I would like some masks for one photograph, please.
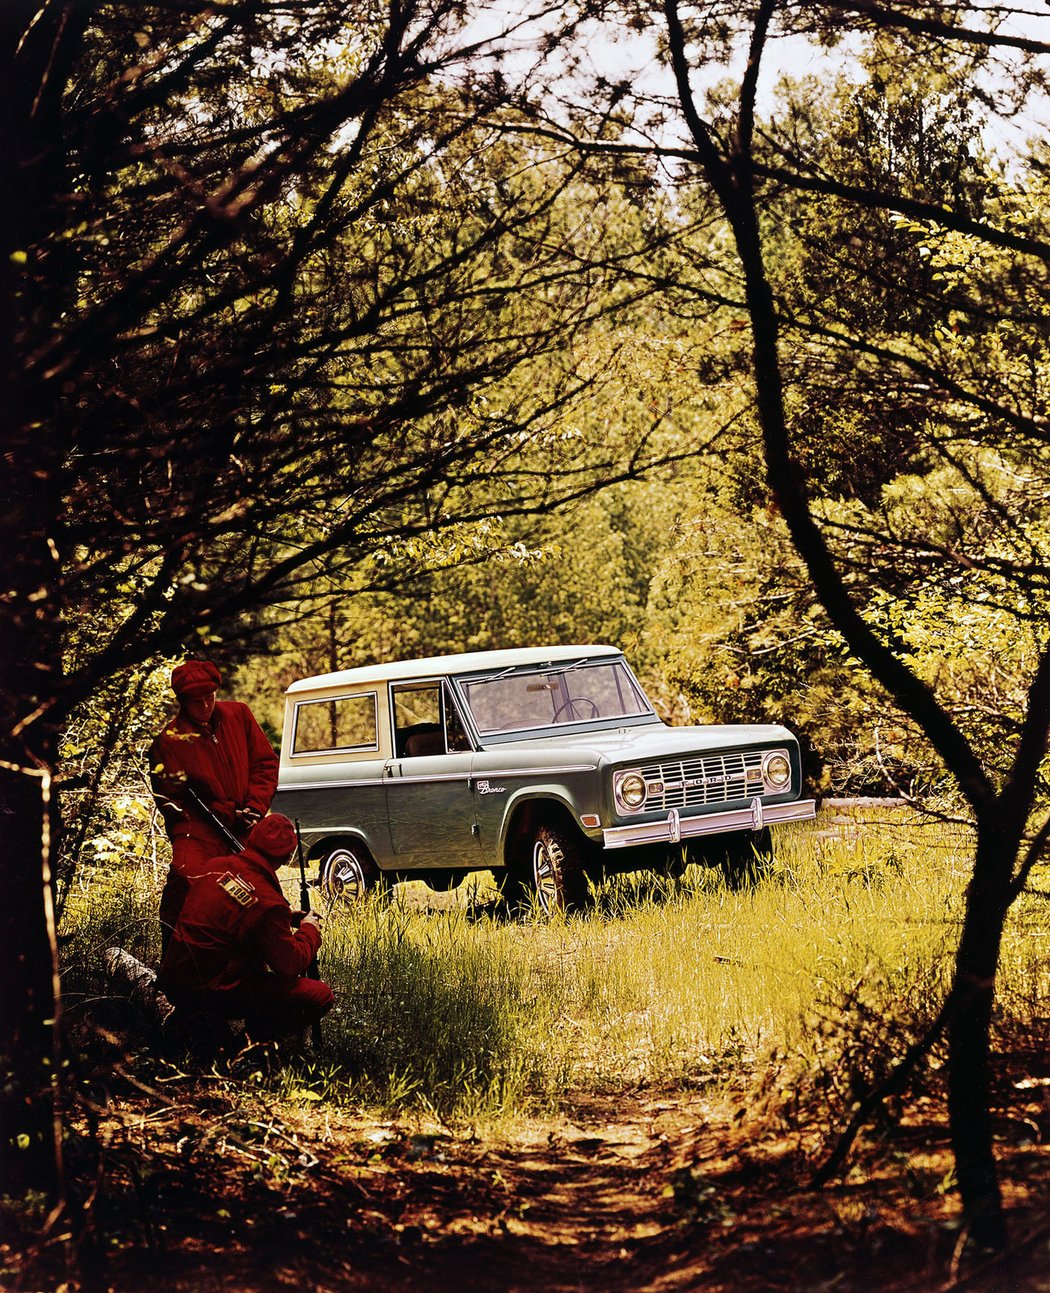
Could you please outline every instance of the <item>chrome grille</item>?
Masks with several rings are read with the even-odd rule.
[[[762,752],[738,752],[644,765],[640,768],[648,789],[643,811],[711,805],[750,798],[764,789],[761,773]]]

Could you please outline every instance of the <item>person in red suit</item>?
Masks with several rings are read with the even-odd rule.
[[[264,817],[252,830],[244,852],[212,858],[204,871],[192,880],[158,973],[158,985],[175,1007],[211,1012],[226,1018],[242,1018],[251,1041],[268,1041],[316,1024],[333,1004],[333,993],[326,983],[303,976],[315,958],[321,942],[320,919],[314,914],[302,915],[293,929],[295,919],[277,878],[277,869],[290,859],[297,843],[294,828],[286,816],[275,814]]]
[[[153,791],[171,840],[172,860],[160,904],[162,948],[166,947],[191,881],[212,858],[230,851],[230,843],[203,818],[186,793],[191,789],[232,834],[242,841],[268,809],[277,785],[278,758],[248,706],[234,701],[218,701],[215,696],[222,680],[218,668],[210,662],[190,660],[173,669],[170,682],[180,705],[177,713],[155,738],[148,753]]]

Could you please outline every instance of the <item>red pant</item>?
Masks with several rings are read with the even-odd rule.
[[[324,982],[307,978],[289,979],[267,972],[246,980],[239,988],[225,991],[168,992],[169,998],[177,1007],[213,1013],[229,1019],[244,1019],[247,1034],[254,1041],[267,1041],[294,1031],[301,1031],[320,1021],[334,1003],[333,991]]]

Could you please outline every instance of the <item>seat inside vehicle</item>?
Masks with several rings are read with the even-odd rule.
[[[440,727],[436,724],[420,723],[398,734],[398,743],[403,757],[420,757],[445,753],[445,742]]]

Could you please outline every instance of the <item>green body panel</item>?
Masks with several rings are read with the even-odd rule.
[[[363,842],[379,866],[388,870],[396,865],[387,818],[384,760],[366,760],[349,766],[331,765],[298,769],[295,781],[284,775],[272,805],[272,811],[283,813],[301,825],[304,849],[309,856],[316,856],[325,842],[354,839]]]
[[[486,866],[504,866],[507,836],[516,812],[528,800],[543,799],[564,807],[577,822],[586,813],[597,813],[600,800],[596,761],[571,764],[560,761],[552,764],[549,753],[532,750],[524,752],[505,750],[479,752],[475,757],[474,800],[481,846]]]
[[[441,755],[391,760],[385,785],[386,804],[392,848],[399,869],[414,870],[425,868],[478,867],[482,865],[481,852],[476,832],[474,801],[471,786],[471,763],[473,756],[469,753],[452,753]]]

